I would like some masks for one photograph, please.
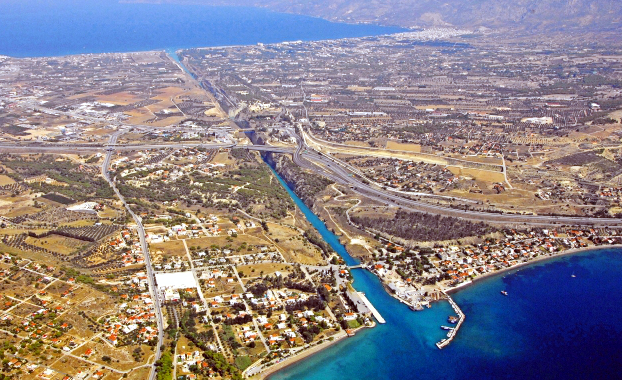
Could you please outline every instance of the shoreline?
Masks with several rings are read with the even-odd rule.
[[[372,37],[390,36],[398,34],[417,32],[426,28],[414,28],[373,22],[340,20],[333,20],[323,17],[294,12],[286,12],[261,6],[237,5],[216,5],[198,4],[198,7],[228,9],[243,9],[269,13],[277,15],[303,18],[335,25],[343,25],[351,27],[371,27],[381,29],[395,29],[394,31],[384,30],[373,33],[364,33],[358,36],[347,36],[330,38],[321,36],[315,38],[311,37],[304,37],[296,39],[286,39],[269,42],[258,41],[234,44],[186,46],[182,44],[175,46],[163,46],[147,48],[130,48],[118,50],[111,49],[98,51],[89,51],[85,52],[80,50],[59,52],[40,55],[24,55],[18,54],[0,53],[0,58],[23,59],[64,58],[91,55],[118,54],[132,54],[150,52],[178,52],[186,50],[204,50],[226,48],[236,48],[252,46],[259,44],[269,45],[286,44],[301,42],[309,43],[316,42],[325,42],[355,39],[362,39]],[[157,4],[148,2],[132,1],[120,1],[122,5],[134,5]],[[197,6],[197,4],[176,4],[184,6]]]
[[[270,367],[261,373],[250,377],[252,379],[257,379],[264,380],[282,370],[308,358],[309,357],[321,352],[325,349],[330,347],[337,343],[341,342],[345,338],[350,337],[342,330],[343,334],[330,341],[325,342],[303,351],[293,356],[286,358],[282,361]],[[372,328],[373,326],[369,327],[363,326],[358,329],[355,332],[368,328]]]
[[[470,280],[470,282],[458,284],[457,286],[442,289],[440,289],[448,294],[453,294],[465,289],[485,279],[527,266],[551,260],[562,257],[584,252],[610,248],[622,249],[622,244],[613,244],[609,245],[602,245],[577,248],[573,248],[556,254],[551,256],[541,256],[529,261],[520,263],[516,265],[480,275]]]

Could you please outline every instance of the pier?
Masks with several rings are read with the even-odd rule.
[[[387,322],[384,319],[367,298],[363,292],[356,291],[354,288],[349,285],[346,293],[349,298],[355,305],[357,312],[364,315],[368,314],[372,314],[378,322],[378,323],[383,324]]]
[[[387,322],[384,319],[371,303],[366,297],[364,293],[360,292],[358,292],[358,294],[360,298],[365,304],[375,318],[378,322],[378,323],[383,324]]]
[[[442,349],[451,343],[465,319],[465,315],[458,306],[449,295],[444,292],[443,293],[447,298],[450,304],[458,316],[459,320],[456,326],[453,330],[450,330],[448,334],[446,339],[441,340],[441,341],[436,343],[436,346],[440,349]]]

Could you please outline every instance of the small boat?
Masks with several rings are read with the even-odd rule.
[[[411,305],[409,308],[413,311],[421,311],[425,309],[419,304],[415,304],[417,305]]]
[[[573,278],[577,277],[576,276],[573,271],[573,274],[570,276]]]
[[[445,326],[441,326],[439,327],[443,330],[453,330],[453,328],[451,327]]]
[[[502,295],[507,296],[508,296],[508,292],[504,290],[502,290],[501,293]]]
[[[454,324],[455,324],[460,320],[455,316],[449,316],[448,318],[448,322]]]

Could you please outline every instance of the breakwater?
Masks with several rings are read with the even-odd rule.
[[[453,299],[448,294],[443,292],[451,306],[455,312],[458,316],[458,321],[455,327],[451,330],[449,332],[446,339],[442,339],[441,341],[436,343],[436,346],[440,349],[442,349],[451,343],[464,321],[466,316],[465,315]]]
[[[361,299],[366,305],[370,310],[372,315],[373,315],[378,322],[378,323],[383,324],[387,322],[385,320],[373,305],[367,298],[364,292],[358,292]]]

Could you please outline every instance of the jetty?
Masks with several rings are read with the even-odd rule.
[[[384,319],[380,314],[375,308],[369,300],[368,300],[363,292],[358,292],[360,298],[362,302],[364,302],[367,307],[370,311],[371,313],[378,322],[378,323],[383,324],[387,322]]]
[[[354,288],[348,287],[347,294],[351,301],[355,304],[357,311],[361,314],[372,314],[379,324],[383,324],[387,322],[384,319],[367,298],[363,292],[356,291]]]
[[[442,349],[451,343],[455,336],[465,319],[465,315],[458,306],[455,302],[447,293],[443,292],[452,307],[458,316],[458,322],[455,328],[449,331],[447,338],[440,341],[435,344],[440,349]]]

